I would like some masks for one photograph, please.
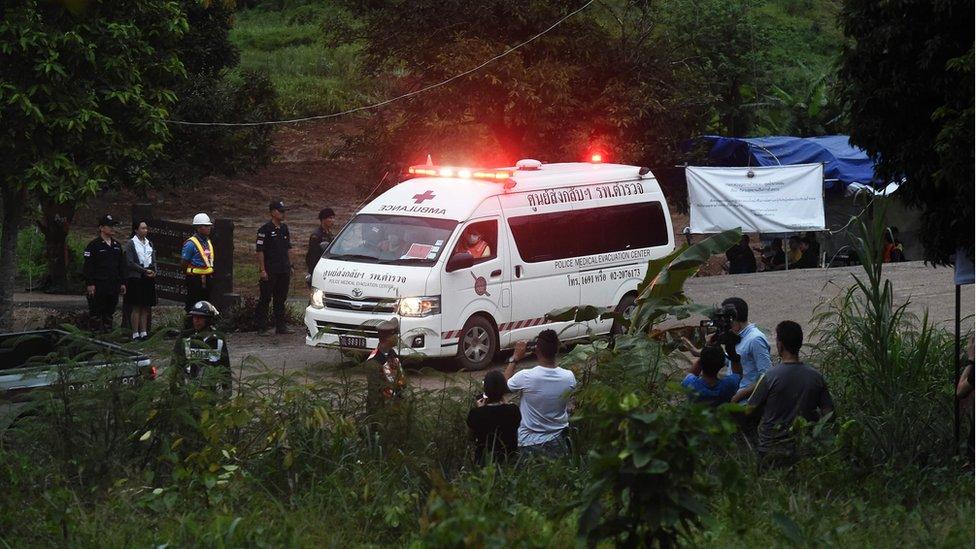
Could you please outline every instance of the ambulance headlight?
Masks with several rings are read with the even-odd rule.
[[[440,314],[441,310],[440,303],[440,296],[431,296],[427,297],[412,297],[400,299],[398,309],[398,315],[408,317],[423,317],[436,314]]]
[[[313,308],[318,309],[324,308],[324,304],[323,300],[324,294],[322,290],[318,289],[313,289],[310,295],[310,304]]]

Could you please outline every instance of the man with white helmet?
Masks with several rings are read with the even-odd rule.
[[[200,301],[192,305],[187,315],[191,322],[191,328],[184,331],[174,345],[172,366],[188,378],[208,380],[220,391],[230,391],[232,378],[228,348],[224,335],[218,331],[214,324],[219,314],[216,308],[207,301]]]
[[[185,310],[188,314],[197,302],[210,300],[215,258],[213,246],[210,237],[212,222],[209,216],[205,213],[199,213],[194,216],[192,223],[195,229],[194,235],[187,239],[182,247],[181,262],[185,272],[186,295],[185,304]]]

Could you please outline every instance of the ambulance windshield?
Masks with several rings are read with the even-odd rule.
[[[457,221],[415,217],[360,214],[346,225],[324,254],[325,258],[344,261],[389,264],[418,265],[431,265],[436,261],[457,225]]]

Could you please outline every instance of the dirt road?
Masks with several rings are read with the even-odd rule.
[[[771,334],[777,322],[787,319],[796,320],[808,330],[817,305],[840,294],[853,282],[852,274],[860,274],[860,268],[837,268],[828,270],[814,269],[797,271],[702,277],[689,280],[685,291],[696,303],[717,304],[726,297],[739,296],[749,303],[751,320],[759,325],[767,334]],[[312,375],[329,375],[341,360],[339,353],[333,350],[306,347],[300,335],[260,337],[250,334],[235,334],[229,337],[233,362],[239,364],[244,361],[244,375],[251,375],[269,368],[276,371],[306,372]],[[918,314],[928,310],[931,319],[951,330],[954,311],[954,289],[951,269],[926,267],[921,261],[885,266],[887,277],[892,281],[896,302],[911,301],[910,310]],[[425,371],[410,374],[414,382],[429,388],[442,386],[445,382],[466,384],[472,378],[480,379],[484,372],[458,372],[451,360],[428,361]],[[963,332],[973,330],[974,293],[972,286],[966,286],[962,296]],[[697,323],[696,319],[687,319],[688,323]]]

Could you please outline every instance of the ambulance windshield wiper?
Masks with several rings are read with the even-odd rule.
[[[426,258],[422,258],[412,257],[410,258],[404,258],[394,259],[386,261],[382,261],[381,263],[392,264],[402,264],[425,263],[429,263],[433,260]]]
[[[344,260],[357,260],[369,262],[380,262],[379,258],[367,255],[357,254],[339,254],[335,255],[330,255],[327,259]]]

